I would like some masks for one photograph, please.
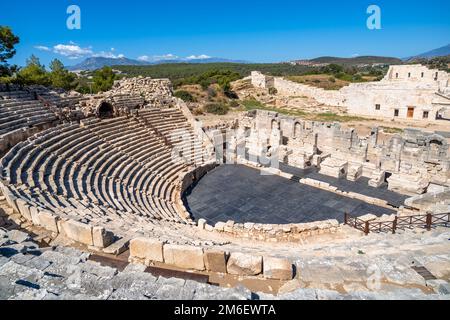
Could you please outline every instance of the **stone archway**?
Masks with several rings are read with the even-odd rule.
[[[278,130],[280,129],[280,125],[278,121],[274,119],[273,121],[272,119],[271,126],[271,130]]]
[[[111,118],[114,116],[114,107],[109,103],[105,101],[104,101],[100,103],[97,109],[97,116],[102,119],[106,119]]]
[[[302,131],[302,127],[300,123],[299,122],[295,122],[294,127],[294,137],[298,138],[299,137],[300,137]]]
[[[427,137],[426,142],[427,151],[428,155],[428,159],[435,159],[444,158],[447,156],[448,144],[444,137],[434,134]]]

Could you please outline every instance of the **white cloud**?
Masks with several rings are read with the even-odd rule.
[[[69,44],[60,44],[56,45],[52,48],[44,46],[35,46],[36,49],[44,51],[51,51],[56,54],[66,57],[69,59],[73,60],[88,57],[95,57],[116,58],[114,59],[126,57],[122,54],[114,54],[115,49],[111,47],[111,51],[106,51],[94,52],[91,46],[83,48],[70,40]]]
[[[354,58],[359,56],[361,56],[357,53],[353,54],[350,56]]]
[[[38,45],[33,48],[43,51],[48,51],[52,50],[50,48],[45,46]]]
[[[206,59],[212,58],[210,56],[203,54],[201,55],[197,55],[199,56],[193,55],[189,56],[185,59],[189,60],[193,60]]]
[[[180,58],[176,55],[172,54],[168,54],[164,55],[154,56],[154,59],[159,60],[171,60]]]
[[[139,57],[136,59],[140,61],[144,61],[146,62],[150,61],[150,57],[146,55],[144,55]]]
[[[119,54],[117,55],[112,52],[108,52],[103,51],[96,53],[92,53],[91,57],[98,57],[111,58],[115,59],[122,58],[126,57],[122,54]]]
[[[157,55],[151,56],[151,57],[147,55],[143,55],[137,58],[137,60],[147,62],[153,61],[170,60],[175,60],[180,58],[176,55],[172,54],[166,54],[164,55]]]
[[[70,59],[76,59],[81,58],[87,56],[93,55],[93,51],[89,48],[81,48],[80,46],[73,44],[66,45],[62,44],[57,45],[53,47],[53,52],[60,55],[64,56]]]

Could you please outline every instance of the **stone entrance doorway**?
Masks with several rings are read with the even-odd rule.
[[[409,118],[413,118],[414,114],[414,107],[408,107],[407,116]]]
[[[114,114],[114,110],[112,105],[111,104],[106,102],[102,102],[99,107],[98,110],[98,117],[102,118],[100,119],[112,118]]]

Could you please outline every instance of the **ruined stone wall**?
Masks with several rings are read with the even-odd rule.
[[[375,118],[404,119],[434,121],[438,112],[443,106],[438,102],[443,98],[439,98],[436,94],[438,86],[429,84],[419,85],[405,81],[395,81],[395,83],[386,82],[374,83],[366,83],[352,84],[342,89],[341,92],[345,97],[347,110],[349,114],[362,115]]]
[[[313,166],[318,167],[323,174],[329,175],[354,181],[364,176],[372,180],[371,185],[378,186],[385,182],[386,177],[391,190],[411,195],[424,193],[430,184],[445,186],[450,186],[450,153],[447,141],[441,136],[411,129],[405,131],[404,136],[396,135],[386,142],[378,142],[376,128],[368,137],[359,137],[353,129],[346,130],[342,129],[339,124],[321,123],[300,120],[272,112],[258,110],[249,114],[247,118],[242,123],[251,128],[251,134],[245,141],[246,147],[252,155],[261,156],[274,139],[281,141],[277,150],[279,161],[303,169]]]
[[[278,94],[282,95],[291,96],[298,96],[303,97],[313,98],[320,103],[335,106],[345,106],[344,102],[345,98],[339,91],[331,90],[326,90],[294,82],[278,77],[274,79],[274,86],[277,90]]]
[[[253,71],[251,75],[251,81],[253,86],[257,88],[266,89],[274,88],[277,89],[278,94],[284,96],[295,96],[313,98],[317,100],[320,103],[336,106],[343,106],[343,96],[338,91],[326,90],[294,82],[278,77],[267,76],[257,71]]]
[[[270,76],[263,75],[263,74],[257,71],[253,71],[251,74],[251,82],[254,87],[264,89],[268,89],[274,86],[274,78]]]
[[[450,112],[450,90],[448,73],[418,65],[401,65],[399,66],[391,66],[385,78],[378,82],[354,83],[339,90],[327,90],[293,82],[276,76],[271,83],[272,77],[265,76],[258,72],[252,72],[252,82],[255,87],[267,89],[273,87],[277,89],[279,95],[292,97],[297,96],[312,98],[322,104],[345,107],[349,114],[378,118],[399,119],[408,119],[420,121],[436,121],[436,118],[446,118]]]
[[[134,78],[125,78],[121,80],[116,81],[111,91],[116,93],[129,94],[140,95],[144,97],[165,96],[172,96],[173,88],[171,83],[169,79],[155,79],[148,77],[138,77]]]
[[[390,67],[386,76],[382,81],[383,82],[393,83],[394,82],[401,82],[406,81],[412,83],[429,84],[436,85],[443,90],[443,89],[448,87],[449,76],[447,72],[434,69],[430,69],[425,66],[421,65],[395,65]]]

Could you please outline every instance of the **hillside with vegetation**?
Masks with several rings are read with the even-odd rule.
[[[435,57],[430,59],[426,58],[416,58],[409,60],[408,59],[408,63],[413,64],[421,64],[426,66],[432,69],[438,69],[443,71],[450,72],[450,55],[446,55],[448,56]]]
[[[388,65],[397,64],[402,64],[402,60],[398,58],[393,57],[371,56],[360,56],[349,58],[332,57],[328,56],[324,56],[309,60],[311,62],[317,64],[337,64],[345,66],[371,65],[378,64],[384,64]]]
[[[169,64],[163,64],[144,66],[113,66],[113,68],[125,73],[127,77],[146,76],[154,78],[167,78],[175,82],[178,80],[198,76],[212,71],[216,72],[229,71],[237,73],[242,77],[250,76],[251,71],[257,70],[269,75],[278,76],[296,75],[312,69],[306,66],[294,66],[290,64],[278,63],[257,64],[251,63],[210,63],[206,64],[184,63],[171,63]]]

